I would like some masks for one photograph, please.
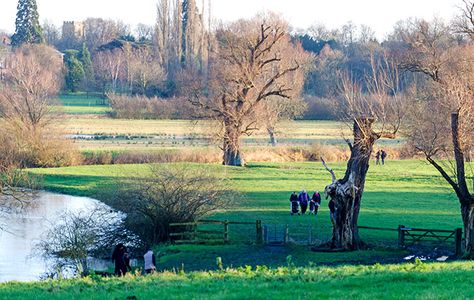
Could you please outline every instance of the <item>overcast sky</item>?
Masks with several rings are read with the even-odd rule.
[[[429,19],[436,17],[451,19],[458,11],[457,7],[462,4],[462,0],[212,0],[214,19],[233,20],[244,17],[249,17],[261,11],[274,11],[282,13],[292,26],[299,28],[304,28],[316,23],[324,24],[330,28],[337,28],[350,21],[358,25],[362,24],[369,25],[375,31],[378,38],[383,38],[398,20],[414,17]],[[155,8],[157,0],[37,0],[41,22],[47,19],[60,26],[64,20],[82,20],[88,17],[98,17],[122,20],[126,23],[134,25],[138,23],[152,24],[156,17]],[[0,0],[0,28],[9,32],[13,32],[15,19],[17,0]],[[203,0],[197,0],[199,4]]]

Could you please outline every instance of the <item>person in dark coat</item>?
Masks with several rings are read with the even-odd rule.
[[[125,257],[126,250],[125,246],[121,243],[117,244],[113,252],[112,256],[112,260],[113,260],[115,265],[115,269],[114,273],[118,276],[122,276],[126,274],[127,270],[126,258]]]
[[[310,214],[314,214],[316,216],[318,212],[319,207],[321,203],[321,197],[319,191],[316,191],[312,196],[310,203]]]
[[[304,189],[298,196],[299,205],[300,203],[301,212],[303,215],[305,214],[308,207],[309,199],[310,201],[309,196]]]
[[[383,150],[381,150],[381,162],[383,166],[385,161],[385,160],[387,156],[387,153]]]
[[[292,215],[297,213],[299,216],[299,212],[298,195],[295,193],[297,192],[293,192],[290,197],[291,209],[290,214]]]
[[[382,151],[378,150],[375,155],[376,161],[376,165],[379,165],[380,163],[381,152]]]

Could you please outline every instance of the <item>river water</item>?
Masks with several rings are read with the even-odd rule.
[[[1,222],[7,225],[2,232],[0,229],[0,282],[13,281],[27,281],[38,280],[43,273],[47,270],[47,264],[40,258],[36,257],[32,257],[32,251],[34,244],[40,240],[43,233],[51,227],[54,223],[54,219],[64,210],[71,211],[76,211],[93,206],[99,202],[90,198],[69,196],[45,192],[40,192],[35,200],[33,205],[28,206],[21,214],[10,214]]]

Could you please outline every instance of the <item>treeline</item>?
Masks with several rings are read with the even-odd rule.
[[[157,6],[157,22],[152,26],[140,24],[133,30],[125,24],[117,21],[89,18],[82,23],[83,35],[79,36],[72,34],[61,36],[59,28],[49,23],[42,24],[46,41],[64,53],[67,70],[64,90],[71,92],[81,91],[100,92],[104,94],[141,95],[163,99],[174,99],[178,97],[190,97],[189,92],[186,88],[190,73],[198,73],[204,78],[208,77],[212,53],[217,51],[216,34],[220,26],[213,26],[209,12],[209,3],[205,3],[199,10],[195,0],[159,0]],[[340,117],[333,105],[338,93],[338,73],[350,72],[356,78],[364,78],[371,70],[371,55],[375,52],[382,52],[393,47],[398,43],[393,43],[394,35],[382,43],[376,40],[373,30],[366,26],[359,26],[349,23],[336,30],[330,30],[322,25],[314,26],[306,30],[292,33],[291,41],[294,45],[299,44],[315,58],[305,67],[306,74],[301,97],[307,103],[303,119],[334,119]],[[182,112],[181,117],[191,117]],[[151,118],[149,114],[140,117]]]
[[[216,35],[221,27],[226,25],[214,26],[210,13],[210,0],[204,2],[199,9],[196,0],[159,0],[156,7],[157,13],[157,22],[151,26],[139,23],[134,29],[120,21],[105,20],[100,18],[89,18],[80,23],[78,29],[72,23],[72,32],[61,30],[53,24],[46,22],[41,26],[45,41],[63,53],[66,70],[63,89],[66,92],[98,92],[104,94],[137,95],[151,98],[156,97],[162,100],[192,97],[188,88],[191,74],[198,75],[207,81],[213,53],[218,52],[219,44]],[[306,52],[311,53],[312,58],[305,66],[305,76],[302,91],[298,97],[304,100],[306,106],[303,114],[297,116],[306,119],[336,119],[341,117],[341,110],[338,105],[340,93],[340,74],[350,74],[367,90],[365,78],[372,72],[372,60],[387,53],[397,56],[408,48],[406,36],[409,31],[418,26],[431,26],[444,28],[449,39],[455,40],[461,43],[466,40],[466,35],[440,20],[429,22],[418,20],[406,20],[396,24],[392,33],[383,41],[378,41],[372,29],[367,26],[357,26],[350,22],[338,29],[331,30],[322,25],[316,25],[304,30],[291,32],[291,41],[292,45],[300,45]],[[128,114],[138,118],[160,118],[170,114],[166,113],[154,114],[148,109],[144,116],[135,112]],[[402,86],[408,86],[417,79],[412,73],[403,72]],[[125,105],[121,105],[119,113],[113,106],[116,116],[123,115]],[[179,113],[179,117],[189,118],[188,109]],[[456,28],[466,27],[469,23],[463,24],[459,21]],[[176,101],[171,100],[167,106],[172,107]],[[180,110],[181,103],[172,109]],[[151,101],[151,106],[156,106],[157,101]]]

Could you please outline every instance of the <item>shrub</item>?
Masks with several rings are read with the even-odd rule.
[[[119,243],[124,243],[130,246],[134,246],[138,245],[138,239],[131,233],[125,229],[123,220],[124,216],[117,212],[102,204],[96,204],[96,205],[77,212],[64,211],[55,221],[55,225],[45,233],[43,239],[36,244],[35,248],[37,253],[41,255],[45,260],[52,260],[54,263],[52,267],[52,274],[59,277],[64,272],[71,273],[78,276],[83,276],[89,274],[88,257],[109,257],[111,246]]]
[[[112,109],[111,117],[130,119],[191,119],[195,115],[193,106],[189,102],[182,98],[171,98],[167,99],[154,97],[150,98],[143,96],[125,96],[113,94],[108,95],[110,105]]]
[[[227,208],[236,196],[235,192],[229,190],[225,179],[212,175],[208,170],[191,168],[183,166],[159,165],[150,165],[151,175],[144,177],[136,177],[122,184],[123,188],[116,194],[112,194],[112,205],[127,214],[127,224],[129,228],[139,235],[141,239],[149,244],[154,244],[168,240],[170,230],[169,223],[193,222],[215,210]]]

